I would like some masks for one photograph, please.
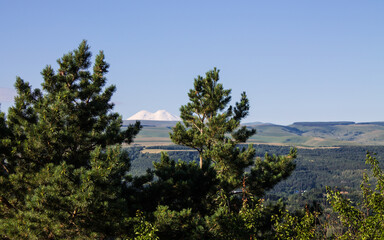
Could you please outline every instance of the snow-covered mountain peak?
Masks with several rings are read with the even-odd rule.
[[[145,110],[142,110],[127,119],[128,120],[145,120],[164,121],[180,121],[180,118],[170,113],[165,110],[159,110],[154,113],[149,112]]]

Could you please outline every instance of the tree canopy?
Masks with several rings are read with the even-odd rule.
[[[127,155],[121,152],[119,145],[124,142],[131,143],[141,127],[139,123],[129,126],[124,132],[120,129],[122,121],[119,114],[111,112],[113,105],[110,101],[116,86],[105,87],[109,65],[105,61],[102,50],[96,57],[92,72],[88,71],[91,65],[91,53],[85,40],[75,50],[65,55],[57,61],[59,67],[56,72],[48,65],[41,73],[43,77],[42,89],[32,89],[29,83],[18,77],[15,84],[17,93],[14,106],[10,108],[6,119],[3,112],[0,116],[1,139],[0,146],[0,161],[2,168],[0,172],[0,193],[1,199],[0,210],[0,230],[2,238],[28,238],[32,239],[51,238],[92,238],[98,236],[110,236],[121,231],[124,215],[124,201],[123,193],[130,178],[127,174],[130,165]]]
[[[189,102],[185,105],[181,106],[180,111],[183,123],[178,123],[170,134],[171,139],[174,143],[190,147],[197,150],[200,156],[200,168],[213,166],[217,173],[217,176],[220,181],[220,188],[228,192],[230,192],[242,186],[245,179],[249,191],[261,197],[266,189],[270,189],[277,183],[283,179],[287,178],[294,169],[295,165],[292,160],[296,157],[296,153],[293,149],[288,156],[274,156],[266,155],[265,160],[257,159],[255,162],[255,150],[251,144],[246,148],[239,148],[238,144],[246,142],[252,135],[257,134],[255,129],[249,129],[245,126],[240,125],[242,119],[243,119],[249,114],[249,101],[244,91],[241,95],[240,101],[235,103],[235,106],[228,106],[231,100],[231,89],[224,89],[223,85],[219,82],[219,70],[215,68],[206,73],[205,77],[199,76],[194,80],[194,87],[188,92]],[[249,167],[252,169],[250,174],[244,171]]]

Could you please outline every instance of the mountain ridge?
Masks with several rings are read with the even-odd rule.
[[[287,126],[268,123],[263,123],[257,122],[240,124],[249,128],[257,129],[257,134],[251,137],[248,142],[251,143],[276,144],[316,147],[323,146],[358,145],[384,145],[384,122],[355,122],[341,121],[339,122],[332,121],[328,122],[297,122]],[[143,127],[135,141],[144,144],[155,141],[165,144],[170,144],[169,133],[178,121],[168,121],[140,120]],[[135,123],[135,120],[124,120],[121,127],[126,127],[130,124]]]

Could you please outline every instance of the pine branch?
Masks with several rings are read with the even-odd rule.
[[[8,207],[6,208],[12,209],[10,208],[17,210],[18,210],[15,206],[10,203],[9,202],[4,196],[1,196],[0,198],[0,202],[4,204],[6,204],[4,205]]]

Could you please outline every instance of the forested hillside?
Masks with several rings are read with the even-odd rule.
[[[374,153],[378,153],[377,157],[381,160],[384,159],[384,146],[338,146],[340,147],[322,148],[299,148],[297,156],[295,160],[296,167],[290,177],[276,185],[272,190],[267,193],[267,196],[276,200],[280,198],[294,198],[297,196],[309,195],[318,191],[325,193],[325,186],[336,187],[344,192],[348,192],[347,194],[352,195],[359,190],[363,175],[370,168],[365,163],[365,158],[367,151]],[[193,151],[189,148],[175,145],[168,145],[166,146],[132,147],[126,148],[132,161],[132,174],[139,175],[145,173],[148,168],[153,168],[153,162],[158,162],[161,156],[160,151],[165,151],[171,159],[187,161],[198,161],[198,151]],[[282,155],[289,153],[290,147],[284,146],[266,145],[254,145],[256,152],[256,157],[263,158],[266,152]],[[306,202],[302,199],[301,205],[291,202],[286,203],[301,209]],[[321,193],[319,198],[313,197],[308,197],[311,201],[316,200],[320,202],[324,200],[324,196]],[[156,153],[149,153],[148,149],[157,151],[151,151]],[[246,145],[241,147],[247,147]]]

